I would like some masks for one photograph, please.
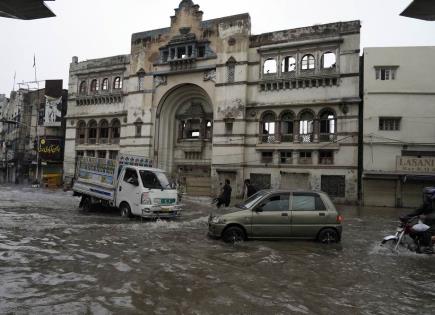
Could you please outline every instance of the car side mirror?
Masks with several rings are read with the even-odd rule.
[[[139,186],[139,184],[138,179],[132,178],[130,182],[131,184],[135,186]]]

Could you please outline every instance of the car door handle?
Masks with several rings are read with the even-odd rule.
[[[288,213],[281,213],[281,216],[286,217],[288,217]]]
[[[122,187],[120,185],[119,190],[120,191],[122,191]]]
[[[319,216],[326,216],[326,214],[324,213],[319,213]]]

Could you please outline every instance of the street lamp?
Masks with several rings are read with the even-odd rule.
[[[36,155],[36,173],[35,178],[36,176],[36,181],[39,182],[39,149],[40,141],[38,132],[37,128],[37,124],[36,126],[36,136],[37,140]],[[21,125],[26,127],[30,129],[32,128],[32,126],[22,122],[13,120],[8,120],[3,117],[3,118],[0,119],[0,122],[6,124]],[[7,155],[8,151],[6,145],[6,163],[7,179],[8,177],[8,161],[9,159]]]

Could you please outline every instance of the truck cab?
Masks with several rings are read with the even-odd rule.
[[[116,205],[120,210],[122,216],[129,217],[134,215],[146,218],[167,218],[176,217],[181,214],[181,210],[177,203],[177,191],[171,185],[164,171],[156,168],[134,166],[126,165],[121,170],[117,182],[115,195]]]

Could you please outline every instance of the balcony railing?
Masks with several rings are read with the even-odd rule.
[[[312,164],[312,158],[301,157],[299,158],[298,159],[298,164]]]
[[[293,134],[282,134],[281,137],[281,142],[293,142]]]
[[[313,133],[309,133],[307,134],[301,134],[299,135],[299,139],[301,143],[312,143],[314,138],[314,137]]]
[[[337,140],[337,135],[334,133],[320,133],[319,140],[321,142],[333,142]]]
[[[324,165],[332,165],[333,163],[333,158],[329,157],[323,157],[319,158],[319,164]]]
[[[266,135],[261,135],[261,142],[264,143],[278,143],[280,142],[279,138],[279,134],[264,134]]]

